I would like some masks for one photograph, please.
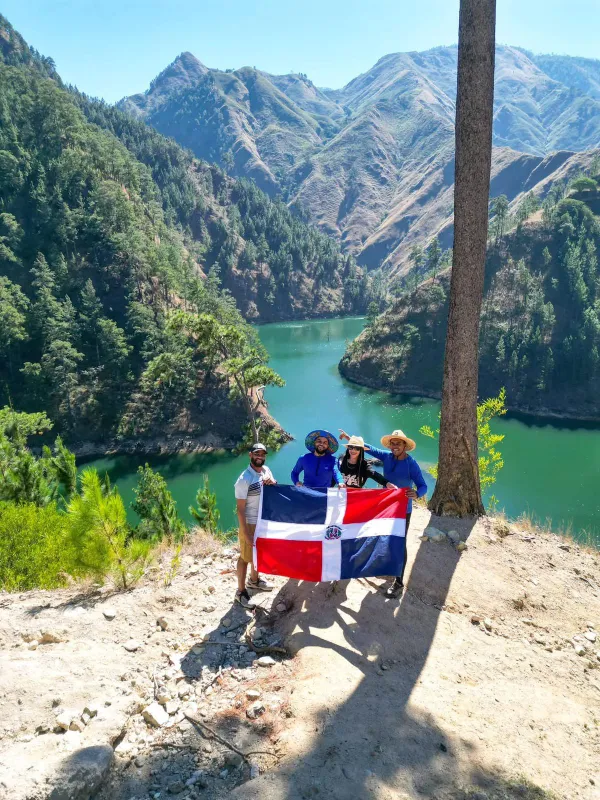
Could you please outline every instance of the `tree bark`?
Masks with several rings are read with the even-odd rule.
[[[478,376],[478,345],[488,227],[488,206],[491,160],[495,51],[496,0],[461,0],[459,26],[454,212],[454,242],[444,369],[439,450],[438,481],[428,508],[438,515],[479,515],[484,513],[478,469],[477,404]]]

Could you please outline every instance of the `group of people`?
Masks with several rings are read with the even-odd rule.
[[[337,438],[328,431],[319,429],[309,433],[304,441],[308,452],[299,458],[291,473],[291,481],[295,486],[311,488],[344,488],[363,489],[369,478],[382,487],[391,489],[406,488],[408,499],[406,526],[408,532],[412,510],[412,499],[426,495],[427,486],[418,463],[408,452],[415,450],[416,444],[399,429],[381,438],[381,448],[365,443],[362,437],[348,434],[340,429],[339,436],[346,450],[342,457],[335,457],[340,445]],[[249,609],[254,607],[247,589],[259,591],[271,591],[273,587],[258,574],[252,562],[254,537],[259,511],[262,486],[275,484],[276,480],[266,463],[268,449],[260,442],[254,444],[249,453],[249,465],[234,483],[239,530],[240,555],[237,565],[238,586],[235,597],[236,602]],[[406,553],[402,569],[385,591],[386,597],[397,598],[402,595]],[[382,463],[383,474],[373,469],[373,462],[366,457],[366,452]],[[250,566],[250,578],[246,581],[248,563]]]

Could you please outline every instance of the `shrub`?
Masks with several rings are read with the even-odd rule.
[[[0,502],[0,588],[10,591],[22,591],[37,588],[51,589],[66,584],[66,573],[71,571],[73,563],[73,554],[68,535],[65,515],[59,512],[54,502],[41,508],[32,503],[18,505],[11,502]]]
[[[134,490],[136,498],[131,507],[141,518],[141,522],[136,531],[137,537],[157,542],[165,538],[176,541],[181,540],[187,532],[187,528],[178,516],[175,502],[164,479],[159,473],[155,472],[147,465],[138,469],[139,478],[138,485]]]
[[[142,577],[151,559],[152,549],[150,542],[133,538],[127,521],[124,503],[116,488],[111,488],[108,482],[102,483],[95,469],[87,469],[81,475],[81,492],[71,498],[68,507],[70,541],[75,554],[75,571],[81,575],[93,574],[101,579],[111,574],[122,589],[130,588]]]
[[[189,507],[190,514],[194,517],[200,527],[204,529],[212,535],[216,535],[219,530],[220,512],[217,506],[217,499],[216,494],[210,490],[209,480],[208,475],[203,474],[203,485],[198,488],[196,496],[196,507],[192,506]]]

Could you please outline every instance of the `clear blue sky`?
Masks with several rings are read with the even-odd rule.
[[[32,46],[55,60],[62,78],[89,94],[113,102],[126,95],[145,90],[152,79],[182,51],[189,50],[208,66],[224,69],[251,65],[273,73],[304,72],[319,86],[338,88],[373,65],[380,57],[392,52],[424,49],[457,41],[458,0],[254,0],[37,0],[0,0],[0,10]],[[499,43],[518,45],[537,52],[550,52],[599,58],[600,0],[498,0],[497,38]]]

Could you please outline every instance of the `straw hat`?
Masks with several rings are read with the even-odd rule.
[[[361,448],[365,450],[370,450],[365,445],[363,437],[359,436],[351,436],[347,443],[343,443],[343,446],[346,447],[353,446]]]
[[[390,441],[393,439],[399,439],[403,440],[406,444],[406,452],[411,451],[415,449],[416,445],[415,441],[407,437],[403,432],[404,431],[397,429],[399,430],[394,430],[391,434],[383,436],[381,439],[381,445],[387,449],[390,449]]]
[[[316,439],[322,437],[327,439],[329,443],[329,452],[333,454],[338,450],[339,446],[338,441],[334,435],[326,430],[319,429],[311,432],[305,437],[305,446],[310,452],[314,452],[315,444]]]

